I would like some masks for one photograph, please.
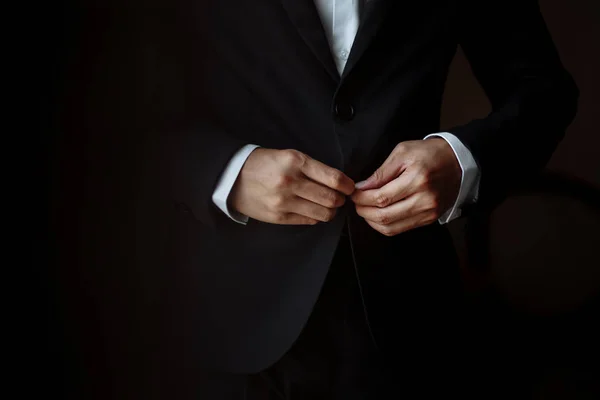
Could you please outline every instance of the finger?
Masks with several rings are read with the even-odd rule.
[[[370,177],[363,181],[359,182],[354,187],[359,190],[369,190],[382,187],[396,178],[403,172],[405,165],[401,156],[403,155],[404,147],[399,144],[383,163]]]
[[[417,196],[411,196],[403,200],[395,203],[387,207],[383,208],[368,206],[364,206],[356,205],[356,213],[366,220],[382,225],[389,225],[401,220],[409,218],[422,212],[422,210],[416,210]]]
[[[364,190],[358,190],[353,193],[352,200],[357,205],[377,207],[382,208],[387,207],[415,193],[417,189],[414,183],[414,175],[404,172],[397,178],[378,189]]]
[[[353,194],[354,189],[354,182],[342,172],[334,168],[328,166],[318,161],[308,157],[301,169],[304,175],[316,182],[347,195]]]
[[[337,191],[323,185],[307,179],[304,179],[294,188],[294,194],[304,199],[328,208],[337,208],[342,206],[345,202],[345,196]]]
[[[297,197],[290,201],[288,207],[287,211],[292,213],[297,214],[322,222],[329,222],[335,217],[336,213],[336,208],[328,208],[310,201],[304,199],[299,197]]]
[[[280,225],[316,225],[319,221],[305,216],[293,213],[287,213],[279,216],[276,220],[271,222]]]
[[[433,223],[437,219],[429,212],[424,212],[414,215],[406,219],[401,220],[389,225],[383,225],[367,220],[366,221],[372,228],[386,236],[394,236],[408,231],[413,229]]]

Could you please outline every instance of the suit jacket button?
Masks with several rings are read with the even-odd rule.
[[[353,106],[351,104],[343,102],[340,102],[335,104],[334,109],[334,116],[343,121],[348,121],[352,120],[355,115],[355,111]]]

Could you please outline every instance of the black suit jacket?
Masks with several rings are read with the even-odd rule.
[[[357,250],[367,284],[366,297],[368,308],[411,309],[400,290],[418,274],[422,279],[443,276],[444,255],[452,254],[447,232],[437,224],[389,239],[373,231],[347,205],[332,222],[309,226],[278,226],[251,220],[246,227],[229,220],[211,201],[212,192],[226,163],[240,147],[248,143],[279,149],[297,149],[360,180],[372,173],[399,142],[420,139],[439,130],[440,108],[449,65],[460,44],[494,108],[487,117],[449,129],[470,149],[482,172],[478,208],[496,203],[510,187],[544,165],[559,142],[576,111],[577,88],[561,64],[535,1],[424,0],[416,1],[371,0],[365,4],[358,33],[343,75],[338,75],[313,1],[273,0],[216,2],[179,0],[165,3],[158,1],[130,5],[83,7],[82,44],[71,62],[72,85],[65,92],[65,135],[60,144],[59,170],[64,171],[58,191],[59,238],[65,245],[65,283],[78,301],[69,306],[73,316],[87,322],[76,329],[90,353],[105,361],[106,371],[127,370],[130,383],[144,373],[167,368],[192,371],[199,366],[243,373],[260,371],[285,353],[298,335],[318,295],[344,224],[349,220],[351,233],[360,238]],[[374,321],[384,337],[386,317]]]

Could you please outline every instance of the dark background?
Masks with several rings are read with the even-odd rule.
[[[34,163],[19,164],[19,169],[27,178],[19,181],[19,193],[30,193],[33,181],[43,182],[41,189],[36,187],[32,196],[22,196],[21,205],[28,210],[22,217],[32,217],[25,234],[27,248],[24,258],[31,262],[32,268],[26,268],[23,287],[18,298],[19,316],[15,331],[25,343],[23,347],[18,347],[17,361],[11,367],[24,382],[18,385],[25,398],[27,393],[63,393],[63,387],[75,384],[79,373],[71,362],[78,354],[73,354],[64,330],[55,271],[53,239],[55,233],[38,227],[47,228],[48,207],[42,203],[40,194],[53,188],[52,172],[55,140],[61,137],[60,115],[62,94],[70,81],[69,72],[81,41],[80,32],[84,31],[81,4],[75,0],[68,2],[63,0],[42,5],[33,14],[26,10],[27,19],[18,31],[19,49],[17,59],[22,61],[21,72],[27,76],[19,90],[27,99],[26,116],[19,121],[26,132],[39,132],[40,136],[27,134],[27,159],[35,159]],[[551,169],[565,172],[600,187],[600,135],[597,118],[599,107],[600,80],[598,72],[600,68],[600,0],[541,0],[540,4],[547,23],[567,69],[572,73],[581,93],[578,114],[549,165]],[[487,114],[491,107],[473,76],[460,50],[451,66],[442,114],[442,128],[456,125]],[[541,376],[532,371],[531,378],[539,388],[535,398],[558,398],[571,399],[592,397],[576,397],[577,385],[589,387],[600,380],[594,369],[567,368],[567,373]],[[466,249],[464,234],[465,220],[450,224],[461,256],[465,258]],[[560,343],[545,347],[548,354],[559,351]],[[540,231],[547,229],[543,221],[539,226]],[[520,361],[515,358],[513,365],[516,369]],[[512,229],[519,230],[519,225],[512,225]],[[37,139],[37,146],[30,146]],[[596,265],[600,271],[600,260]],[[589,235],[599,235],[594,231]]]

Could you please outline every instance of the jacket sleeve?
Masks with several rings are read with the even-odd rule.
[[[203,225],[215,227],[221,224],[234,223],[212,202],[212,196],[221,175],[232,157],[248,142],[223,119],[222,105],[217,105],[211,94],[212,90],[227,90],[212,81],[213,70],[208,61],[214,57],[213,45],[203,32],[189,31],[190,22],[182,9],[176,3],[161,8],[159,13],[149,13],[141,17],[143,38],[148,44],[142,55],[143,86],[148,94],[144,101],[147,107],[143,117],[153,122],[149,127],[151,142],[145,141],[148,151],[144,156],[148,161],[147,167],[153,170],[145,175],[151,180],[158,177],[159,196],[188,214]]]
[[[178,205],[179,209],[189,213],[200,222],[208,226],[215,226],[220,223],[229,223],[233,222],[219,210],[212,200],[212,196],[221,175],[227,164],[237,151],[247,143],[242,140],[213,129],[209,126],[201,126],[188,130],[172,133],[159,142],[162,160],[160,164],[163,168],[164,178],[163,182],[167,185],[168,192],[172,200]]]
[[[448,130],[459,138],[471,152],[480,168],[481,176],[478,204],[476,208],[493,206],[503,199],[513,186],[526,182],[527,178],[544,167],[564,135],[566,129],[576,114],[578,90],[572,78],[564,68],[541,14],[536,0],[481,1],[467,0],[461,2],[459,24],[459,42],[470,64],[474,74],[491,102],[492,110],[488,116]]]

